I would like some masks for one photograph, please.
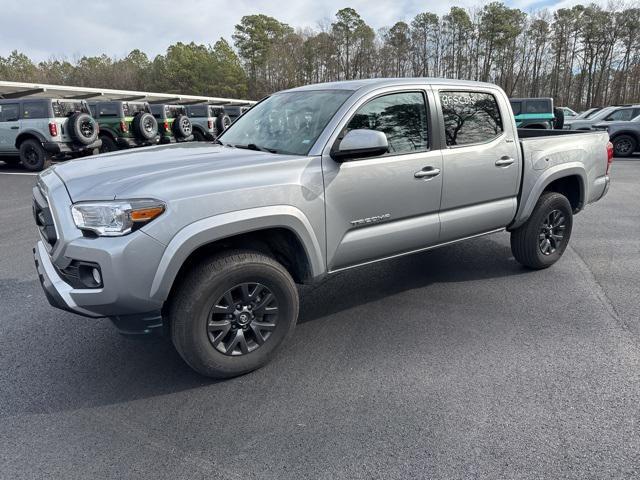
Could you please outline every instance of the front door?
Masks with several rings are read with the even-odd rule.
[[[352,129],[372,129],[384,132],[389,144],[389,152],[385,155],[337,163],[328,156],[323,157],[323,171],[325,184],[327,235],[327,270],[333,271],[431,246],[438,242],[440,225],[438,216],[442,183],[440,150],[432,150],[430,110],[426,102],[430,91],[413,88],[405,91],[395,91],[363,99],[355,106],[342,131],[342,135]]]

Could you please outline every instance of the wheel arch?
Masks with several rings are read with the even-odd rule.
[[[116,134],[110,129],[106,127],[101,126],[99,130],[98,137],[103,136],[107,136],[111,138],[111,140],[116,141]]]
[[[16,137],[15,146],[19,151],[20,145],[26,140],[33,139],[42,143],[47,141],[45,137],[39,132],[35,130],[25,130]]]
[[[309,222],[301,211],[291,206],[261,207],[250,211],[244,210],[220,215],[195,222],[185,227],[173,237],[166,248],[151,286],[150,297],[164,302],[168,299],[175,284],[194,261],[224,249],[233,248],[253,249],[271,255],[284,265],[297,283],[307,283],[325,272],[324,260],[315,234]]]
[[[622,130],[614,133],[610,138],[611,141],[613,141],[618,137],[622,135],[627,135],[633,137],[639,145],[640,147],[640,132],[635,131],[631,130]]]
[[[545,192],[550,191],[561,193],[566,196],[571,204],[574,213],[578,213],[585,205],[587,197],[587,174],[583,165],[577,162],[573,162],[569,164],[562,164],[548,169],[540,176],[532,187],[527,192],[523,192],[515,219],[507,229],[512,230],[522,225],[530,216],[541,195]]]

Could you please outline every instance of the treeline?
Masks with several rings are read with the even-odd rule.
[[[16,51],[6,58],[0,57],[0,79],[226,96],[259,98],[274,91],[307,83],[375,77],[430,76],[487,81],[501,85],[510,96],[553,96],[558,104],[580,109],[595,105],[640,101],[640,9],[637,5],[622,8],[579,5],[554,11],[542,10],[530,14],[497,2],[470,10],[454,7],[442,17],[430,12],[419,13],[408,23],[401,21],[376,31],[352,8],[339,9],[334,19],[316,29],[298,29],[265,15],[244,16],[236,27],[232,38],[235,49],[222,38],[212,46],[179,43],[169,47],[166,53],[151,60],[142,51],[134,50],[126,58],[114,59],[107,56],[81,58],[73,62],[54,59],[36,64]]]

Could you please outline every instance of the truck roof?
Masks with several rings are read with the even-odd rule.
[[[499,88],[494,84],[484,82],[425,77],[415,77],[413,78],[383,78],[350,80],[312,84],[285,90],[289,91],[330,90],[328,89],[345,90],[358,90],[362,88],[367,88],[371,89],[389,86],[400,85],[422,85],[426,84],[435,85],[466,86],[477,86]]]

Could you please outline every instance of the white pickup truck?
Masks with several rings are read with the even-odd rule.
[[[492,84],[422,78],[353,81],[307,86],[273,94],[246,112],[213,143],[183,143],[108,154],[55,166],[42,173],[34,190],[34,215],[42,237],[34,251],[40,279],[49,300],[55,306],[90,317],[109,317],[122,330],[131,333],[167,332],[186,362],[204,375],[226,377],[247,372],[266,363],[292,331],[298,316],[298,293],[294,283],[312,282],[342,270],[508,229],[515,259],[531,269],[547,268],[559,259],[569,242],[574,214],[606,194],[613,152],[607,133],[517,129],[507,96]]]

